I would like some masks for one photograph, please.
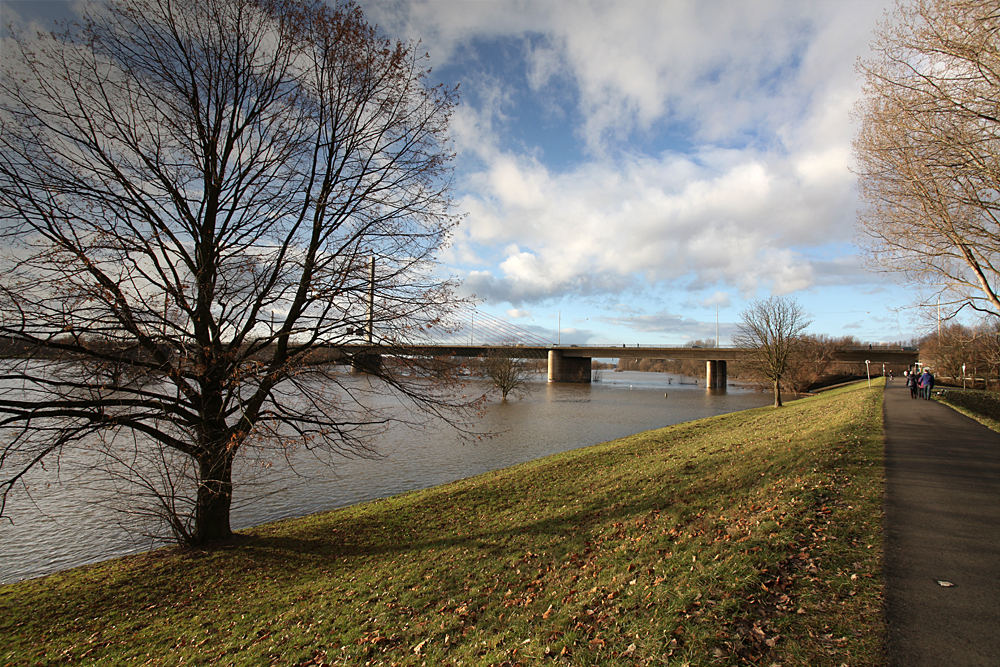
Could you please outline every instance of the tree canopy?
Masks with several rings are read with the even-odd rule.
[[[148,513],[167,520],[175,538],[192,544],[228,537],[234,462],[241,453],[279,462],[293,447],[336,455],[375,455],[372,436],[393,419],[414,419],[462,407],[448,387],[430,380],[438,372],[404,356],[380,365],[367,345],[419,340],[421,330],[446,320],[457,302],[434,260],[459,219],[451,210],[448,125],[458,91],[428,84],[426,59],[408,44],[383,39],[352,4],[333,8],[317,0],[114,0],[89,4],[85,19],[57,34],[15,37],[4,46],[0,93],[0,319],[7,357],[0,368],[0,468],[4,501],[28,470],[74,447],[97,453],[106,470],[138,492]],[[358,383],[324,361],[353,361],[378,378]],[[385,393],[395,393],[413,412],[383,411]]]
[[[880,26],[872,45],[875,56],[858,64],[864,79],[864,95],[854,111],[860,126],[854,141],[860,193],[864,206],[859,218],[861,241],[876,269],[901,273],[909,280],[926,288],[922,304],[938,301],[951,315],[966,307],[1000,317],[1000,73],[1000,4],[994,0],[918,0],[899,4],[895,15]]]

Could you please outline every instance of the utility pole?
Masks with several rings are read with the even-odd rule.
[[[373,344],[374,316],[375,277],[375,256],[373,255],[370,259],[369,291],[368,298],[368,311],[367,334],[367,343]]]
[[[939,295],[937,305],[937,332],[938,342],[940,345],[941,331],[941,322],[940,301],[940,297]]]

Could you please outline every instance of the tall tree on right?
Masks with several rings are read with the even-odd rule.
[[[802,333],[811,322],[806,321],[803,309],[794,299],[776,296],[764,300],[753,301],[743,312],[732,339],[734,346],[750,349],[750,353],[744,362],[746,368],[759,377],[767,379],[772,383],[774,396],[774,408],[782,407],[781,382],[789,368],[791,358],[802,339]]]
[[[861,244],[878,270],[902,273],[912,283],[925,287],[922,305],[937,301],[951,315],[966,307],[1000,317],[1000,36],[1000,2],[976,0],[916,0],[898,5],[895,16],[878,27],[872,46],[874,57],[858,62],[864,81],[864,94],[854,112],[860,126],[854,141],[860,194],[864,207],[859,216]]]

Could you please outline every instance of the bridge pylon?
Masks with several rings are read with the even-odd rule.
[[[727,371],[727,360],[706,360],[706,388],[722,389],[726,388],[728,382]]]
[[[550,349],[548,353],[548,382],[561,382],[590,383],[592,361],[590,357],[564,357],[562,350]]]

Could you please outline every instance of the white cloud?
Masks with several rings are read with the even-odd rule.
[[[638,276],[651,283],[684,279],[698,288],[725,281],[747,294],[765,287],[779,294],[815,286],[825,275],[816,272],[808,255],[809,244],[850,240],[851,229],[843,229],[840,200],[849,186],[844,176],[822,179],[815,174],[846,171],[846,166],[830,156],[758,155],[748,152],[708,151],[703,155],[666,154],[658,159],[640,158],[619,162],[591,162],[565,174],[551,173],[535,160],[506,155],[491,164],[488,172],[476,174],[462,203],[470,213],[462,243],[476,247],[476,252],[497,268],[490,280],[497,297],[502,292],[519,303],[547,299],[564,292],[591,293],[627,289]]]
[[[459,209],[468,213],[450,254],[469,291],[520,307],[570,296],[617,300],[623,294],[641,294],[647,304],[661,289],[701,308],[767,293],[815,292],[829,286],[872,284],[852,248],[856,197],[850,168],[853,128],[848,114],[861,91],[854,60],[866,55],[872,28],[890,1],[849,0],[833,3],[719,0],[663,1],[503,0],[465,3],[433,0],[365,6],[366,12],[394,34],[425,38],[435,62],[460,69],[497,43],[524,62],[507,62],[507,69],[474,68],[462,85],[473,90],[457,111],[453,128],[459,153]],[[529,131],[516,132],[533,117],[520,106],[526,99],[549,115]],[[570,138],[576,139],[571,160],[552,159]],[[568,139],[544,144],[549,126]],[[500,78],[513,70],[522,74],[518,81]]]

